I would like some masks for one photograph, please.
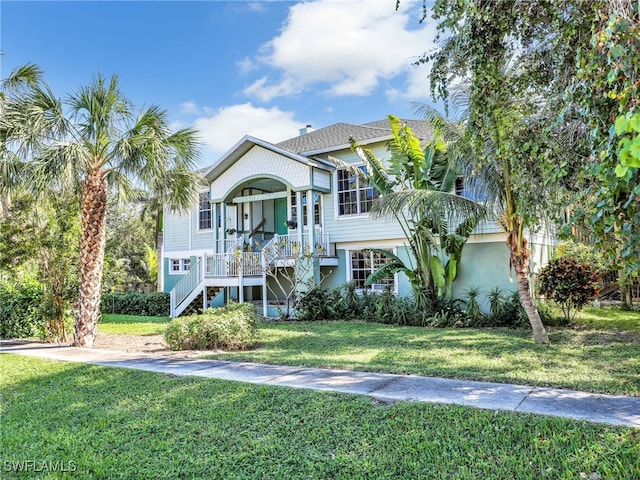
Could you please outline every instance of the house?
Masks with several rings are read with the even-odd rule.
[[[404,259],[409,255],[402,229],[394,219],[371,219],[368,211],[378,194],[358,177],[336,164],[333,159],[356,165],[363,163],[350,147],[349,138],[353,137],[383,160],[390,157],[386,144],[393,136],[387,119],[360,125],[338,123],[315,131],[308,126],[294,138],[275,144],[246,135],[212,166],[202,172],[205,181],[196,206],[187,213],[165,211],[164,249],[162,253],[164,290],[171,293],[171,315],[175,316],[208,306],[222,305],[229,300],[255,302],[266,316],[275,316],[286,300],[286,290],[303,288],[322,279],[322,287],[333,288],[353,280],[359,289],[371,288],[375,290],[390,288],[399,295],[409,295],[411,291],[407,278],[401,273],[371,286],[365,286],[365,279],[386,259],[370,249],[387,249]],[[486,223],[471,236],[465,248],[458,277],[454,285],[454,296],[461,296],[466,289],[479,286],[486,292],[495,287],[505,290],[516,290],[516,285],[510,270],[506,238],[497,225]],[[541,265],[549,254],[549,238],[535,236],[529,239],[533,254],[532,265]],[[405,120],[417,136],[428,141],[430,132],[421,120]]]

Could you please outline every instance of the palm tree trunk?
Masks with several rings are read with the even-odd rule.
[[[107,185],[106,177],[100,168],[94,168],[88,175],[83,185],[82,214],[81,220],[82,224],[80,271],[79,310],[74,330],[74,346],[92,347],[97,331],[97,324],[100,318],[101,289],[106,237]]]
[[[164,223],[163,212],[161,209],[155,214],[156,220],[155,232],[156,234],[156,250],[158,257],[158,263],[156,279],[156,292],[164,292],[164,280],[163,276],[164,262],[163,258],[164,244],[164,230],[163,225]]]
[[[510,231],[508,234],[507,244],[511,252],[510,259],[511,265],[515,270],[520,301],[526,313],[532,329],[535,343],[540,344],[548,344],[549,340],[548,336],[538,312],[533,301],[530,290],[529,273],[528,274],[529,267],[530,251],[527,246],[527,241],[524,237],[520,236],[520,242],[517,241],[519,236],[517,231]]]

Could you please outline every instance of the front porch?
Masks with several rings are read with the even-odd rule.
[[[304,258],[313,258],[318,260],[318,267],[338,265],[338,261],[327,234],[300,233],[281,235],[275,234],[272,239],[262,245],[258,242],[246,241],[245,236],[240,235],[232,241],[225,240],[227,251],[222,253],[206,254],[198,258],[190,270],[175,286],[170,292],[171,318],[192,310],[206,309],[213,297],[219,295],[225,288],[234,287],[238,289],[238,302],[243,302],[245,287],[262,287],[263,315],[267,316],[268,301],[267,284],[269,274],[276,267],[295,267],[297,262]]]

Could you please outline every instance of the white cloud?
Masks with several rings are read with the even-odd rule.
[[[419,13],[416,2],[409,0],[401,2],[401,10],[396,12],[394,1],[357,1],[317,0],[312,2],[298,3],[290,8],[289,15],[278,36],[262,46],[258,59],[262,63],[277,70],[279,77],[262,77],[243,92],[264,102],[280,96],[300,93],[307,86],[314,84],[326,85],[326,93],[336,96],[349,95],[368,95],[382,82],[411,73],[411,60],[433,47],[434,27],[429,24],[418,26]]]
[[[237,66],[241,73],[246,74],[258,68],[254,60],[248,57],[243,58],[243,59],[236,62],[236,66]]]
[[[293,112],[283,111],[275,107],[271,108],[264,108],[256,107],[249,103],[222,107],[216,110],[210,115],[197,118],[193,123],[194,128],[198,129],[199,135],[206,145],[207,151],[203,162],[210,164],[217,160],[217,156],[224,153],[242,138],[246,134],[274,143],[296,136],[303,123],[295,120]]]
[[[180,113],[190,115],[206,115],[211,114],[212,110],[211,108],[198,105],[194,100],[190,100],[180,104]]]

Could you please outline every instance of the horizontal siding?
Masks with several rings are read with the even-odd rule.
[[[213,184],[211,190],[211,198],[215,201],[224,198],[233,187],[248,177],[263,175],[280,178],[295,187],[309,186],[310,180],[310,170],[308,166],[258,146],[255,146],[220,176]]]
[[[331,182],[332,175],[328,172],[316,169],[314,169],[314,175],[313,179],[314,183],[314,187],[321,189],[325,189],[330,190],[332,185],[331,186],[332,180]]]
[[[215,229],[203,230],[198,230],[198,211],[193,211],[193,220],[191,223],[191,242],[190,249],[209,250],[213,253],[215,242]]]
[[[194,210],[187,213],[180,213],[168,211],[165,211],[164,218],[164,248],[165,252],[180,250],[186,250],[190,248],[189,241],[190,217],[194,215]]]
[[[331,180],[332,184],[331,189],[333,193],[324,195],[323,203],[324,207],[325,232],[329,233],[331,242],[353,242],[371,240],[395,239],[403,237],[402,229],[394,219],[372,219],[368,214],[349,216],[338,216],[336,205],[337,196],[336,173],[333,173]],[[332,152],[332,156],[346,163],[357,165],[362,164],[361,160],[350,148],[336,152]],[[381,143],[367,147],[380,159],[388,159],[390,155],[385,143]]]

